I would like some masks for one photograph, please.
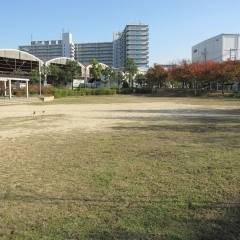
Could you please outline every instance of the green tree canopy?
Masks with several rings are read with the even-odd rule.
[[[134,75],[138,72],[138,68],[133,59],[131,58],[127,58],[125,62],[124,69],[124,73],[128,75],[129,83],[133,88],[133,79]]]
[[[116,80],[119,88],[120,84],[122,84],[124,80],[124,77],[122,73],[120,72],[118,72],[117,75],[117,80]]]
[[[40,78],[38,70],[34,69],[32,69],[30,73],[29,71],[29,75],[30,81],[29,82],[33,84],[38,83],[40,80]]]
[[[58,66],[55,64],[50,64],[48,68],[49,72],[47,73],[50,75],[51,79],[51,83],[55,86],[56,86],[60,85],[60,81],[59,80],[62,73],[62,71],[59,66]]]
[[[102,71],[102,67],[100,63],[98,62],[96,58],[92,58],[90,61],[90,63],[92,66],[91,70],[90,70],[92,75],[93,75],[95,82],[95,86],[96,84],[96,80],[101,78]]]
[[[105,81],[107,80],[109,82],[110,86],[115,82],[117,82],[117,76],[118,78],[116,71],[115,71],[110,67],[108,67],[104,69],[102,73],[104,76]]]
[[[73,60],[71,60],[67,59],[66,64],[66,69],[62,72],[64,72],[64,76],[67,81],[71,81],[72,85],[72,89],[73,87],[73,79],[79,78],[79,77],[81,74],[81,68],[78,63],[77,61]]]

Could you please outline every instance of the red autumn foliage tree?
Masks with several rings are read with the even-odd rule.
[[[218,63],[216,62],[211,61],[208,61],[204,62],[197,63],[199,66],[199,68],[197,72],[196,73],[198,83],[199,81],[202,85],[203,86],[210,86],[214,87],[216,84],[215,78],[214,75],[214,68],[215,70],[218,66]]]
[[[182,88],[184,88],[188,85],[190,85],[190,88],[193,84],[194,78],[195,75],[193,66],[190,61],[184,60],[182,60],[179,65],[175,65],[170,71],[170,79],[173,81],[177,81],[181,82]]]
[[[146,81],[149,85],[150,86],[157,86],[157,88],[162,88],[164,84],[168,78],[168,71],[161,66],[162,65],[156,64],[155,63],[154,67],[149,68],[146,73]]]
[[[213,71],[213,75],[217,81],[221,83],[222,94],[224,94],[225,85],[228,84],[233,84],[236,79],[237,81],[237,77],[239,72],[239,67],[237,61],[228,60],[221,63],[218,63],[215,67]]]

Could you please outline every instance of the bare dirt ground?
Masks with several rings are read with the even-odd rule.
[[[106,130],[116,125],[123,123],[133,122],[144,123],[144,121],[167,121],[174,118],[174,119],[194,117],[209,117],[213,116],[226,117],[236,116],[239,112],[240,107],[236,107],[236,102],[233,106],[209,105],[195,105],[183,103],[177,103],[173,101],[166,101],[162,102],[121,103],[99,104],[78,104],[42,105],[37,106],[28,104],[22,105],[0,106],[0,140],[9,139],[13,140],[18,137],[27,136],[34,134],[54,133],[74,130],[75,129],[82,129],[83,131]]]

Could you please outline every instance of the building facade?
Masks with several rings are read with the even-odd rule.
[[[113,43],[111,42],[99,42],[97,43],[76,43],[75,46],[75,60],[82,63],[89,63],[90,61],[93,57],[97,59],[99,63],[100,62],[103,63],[109,66],[109,67],[113,67]]]
[[[31,41],[31,45],[25,45],[19,46],[19,51],[24,51],[37,57],[38,58],[42,59],[42,60],[55,58],[60,57],[68,57],[74,59],[75,52],[74,48],[75,48],[74,44],[72,41],[72,34],[70,33],[62,33],[62,39],[60,40]]]
[[[120,68],[124,67],[125,62],[127,58],[131,58],[135,61],[136,65],[140,68],[148,68],[149,58],[149,49],[148,45],[149,35],[149,30],[148,25],[139,23],[137,24],[128,24],[122,32],[113,32],[113,42],[78,43],[73,43],[71,33],[62,33],[62,40],[40,41],[31,41],[31,45],[23,45],[19,46],[19,50],[27,52],[43,60],[53,59],[59,57],[67,57],[75,60],[82,63],[88,63],[92,58],[96,58],[100,62],[109,66],[109,67]]]
[[[202,42],[192,47],[192,62],[205,61],[213,61],[220,62],[228,60],[226,59],[239,60],[240,58],[239,52],[240,40],[240,34],[220,34],[220,35],[213,37]]]
[[[113,38],[114,46],[114,59],[115,67],[123,67],[127,58],[132,58],[135,62],[138,67],[144,68],[148,68],[149,66],[149,41],[148,43],[149,37],[149,26],[145,24],[137,23],[139,24],[128,24],[123,31],[124,32],[114,32],[114,40]]]

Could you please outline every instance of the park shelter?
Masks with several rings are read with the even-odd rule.
[[[20,70],[23,75],[27,75],[34,69],[39,70],[42,65],[43,67],[43,61],[36,57],[26,52],[21,51],[12,49],[0,49],[0,76],[7,75],[13,75],[11,74],[16,73]]]
[[[10,100],[12,97],[12,81],[17,81],[26,82],[26,95],[27,99],[29,97],[28,84],[29,79],[23,78],[18,78],[12,77],[8,76],[10,77],[0,77],[0,81],[3,81],[4,83],[4,97],[8,96]],[[8,94],[7,91],[7,81],[8,83]]]
[[[12,82],[22,82],[26,83],[26,89],[27,87],[26,95],[27,99],[29,95],[28,92],[28,88],[29,74],[31,71],[35,69],[35,70],[40,71],[40,70],[43,65],[43,61],[36,57],[26,52],[13,49],[0,49],[0,82],[4,81],[3,93],[5,97],[8,96],[10,100],[12,96],[11,92],[12,90]]]

